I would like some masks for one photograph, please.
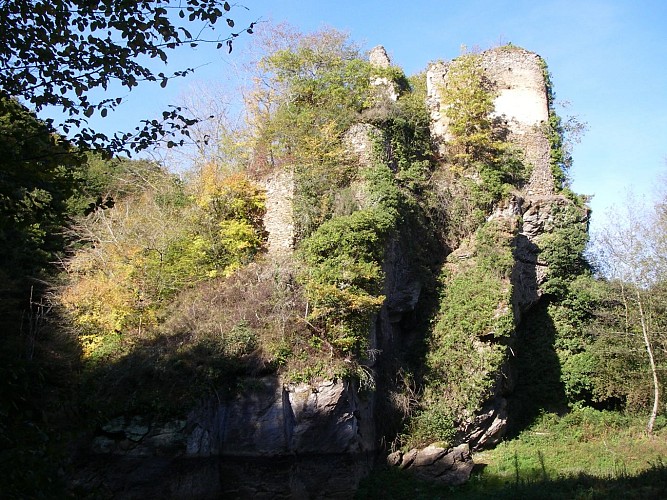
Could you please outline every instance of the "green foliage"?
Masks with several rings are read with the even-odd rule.
[[[544,130],[550,143],[550,159],[551,169],[557,191],[565,189],[568,184],[568,172],[572,163],[572,159],[565,144],[565,128],[563,125],[562,119],[555,110],[555,94],[553,89],[552,78],[545,61],[541,59],[543,74],[546,83],[549,120],[544,126]]]
[[[78,192],[77,173],[82,158],[73,152],[68,143],[54,133],[53,129],[38,119],[23,106],[13,99],[0,95],[0,278],[4,282],[3,295],[9,291],[27,296],[26,289],[30,287],[25,278],[43,279],[50,266],[62,250],[64,243],[62,233],[69,214],[68,200]],[[4,295],[3,301],[10,299]]]
[[[505,499],[526,498],[534,499],[607,498],[661,498],[667,483],[667,468],[664,464],[665,448],[664,439],[650,439],[645,436],[643,418],[632,415],[582,408],[560,417],[550,413],[543,414],[533,425],[516,438],[499,444],[495,449],[475,454],[475,463],[484,465],[474,472],[469,482],[458,487],[440,485],[436,482],[423,480],[397,467],[377,468],[362,482],[355,498],[364,499],[380,498],[414,499],[453,498],[472,499],[497,498]],[[662,428],[658,432],[662,437],[666,430]]]
[[[323,32],[321,37],[304,37],[295,49],[281,50],[268,56],[260,63],[264,69],[269,71],[278,85],[283,86],[287,100],[282,105],[297,113],[309,108],[320,107],[322,113],[318,115],[318,119],[328,121],[334,117],[333,113],[337,110],[348,115],[343,118],[343,126],[350,124],[355,112],[360,112],[367,103],[371,72],[370,63],[362,60],[356,48],[347,40],[345,35],[334,31]]]
[[[215,25],[224,19],[230,28],[234,26],[233,20],[227,16],[231,8],[227,1],[213,0],[189,0],[182,2],[163,0],[159,3],[113,0],[92,3],[87,0],[55,0],[51,2],[6,0],[0,13],[0,28],[6,41],[0,48],[0,92],[19,98],[39,111],[54,106],[68,116],[60,126],[67,135],[75,126],[80,130],[70,138],[82,150],[108,149],[109,153],[144,149],[161,137],[188,127],[196,122],[183,114],[178,106],[163,112],[160,119],[144,120],[135,130],[110,137],[87,127],[86,119],[96,114],[105,117],[124,101],[124,97],[109,97],[107,91],[115,86],[125,87],[121,94],[147,82],[158,82],[164,88],[170,79],[185,76],[193,72],[193,68],[185,68],[171,73],[155,72],[147,61],[156,58],[166,64],[171,51],[181,47],[209,43],[232,50],[232,41],[247,29],[220,37],[214,34]],[[246,31],[252,34],[253,22]]]
[[[66,382],[76,366],[78,352],[71,342],[61,341],[62,333],[58,332],[48,316],[49,304],[45,297],[48,282],[56,272],[53,263],[62,258],[65,241],[65,227],[71,214],[70,201],[79,194],[82,157],[46,123],[38,119],[25,107],[0,90],[0,333],[0,471],[2,496],[9,498],[39,497],[48,491],[53,497],[65,495],[63,481],[58,476],[58,464],[63,462],[62,436],[51,430],[61,425],[73,392]]]
[[[370,319],[383,303],[384,276],[382,271],[385,249],[389,238],[404,221],[407,215],[417,209],[416,193],[423,189],[430,166],[430,136],[428,130],[428,113],[422,99],[425,95],[425,79],[416,79],[415,84],[421,89],[413,94],[405,84],[404,92],[390,113],[376,119],[382,134],[374,138],[376,165],[363,169],[360,176],[363,181],[366,208],[355,211],[348,215],[336,216],[322,224],[301,243],[300,254],[307,267],[301,279],[307,297],[312,307],[308,320],[319,338],[342,353],[357,354],[366,346]],[[396,81],[405,80],[400,71],[394,74],[382,75]],[[389,153],[382,144],[390,144]],[[308,193],[307,199],[312,199],[312,193]]]
[[[104,210],[112,207],[116,199],[127,198],[134,195],[139,195],[150,186],[164,182],[164,171],[157,163],[147,160],[133,160],[122,157],[107,158],[100,153],[88,152],[83,156],[84,160],[80,168],[76,173],[78,189],[77,195],[69,200],[69,210],[72,215],[86,215],[96,210]]]
[[[602,400],[595,398],[594,374],[598,368],[596,358],[589,352],[592,340],[590,325],[595,319],[594,311],[598,300],[598,285],[590,273],[589,265],[583,254],[588,241],[586,209],[573,203],[552,205],[552,215],[544,233],[536,240],[539,251],[538,261],[547,266],[548,272],[541,288],[544,294],[542,301],[529,312],[519,333],[516,349],[515,368],[518,372],[516,425],[528,423],[541,410],[556,411],[575,403],[593,404]]]
[[[264,262],[249,264],[228,276],[209,279],[179,291],[164,306],[162,321],[158,326],[140,333],[128,331],[101,339],[104,343],[88,355],[82,371],[79,406],[83,418],[108,419],[121,414],[148,414],[154,419],[180,417],[204,398],[231,396],[247,389],[255,377],[279,371],[288,377],[291,371],[305,373],[321,364],[324,368],[317,376],[333,376],[331,364],[321,352],[307,345],[308,332],[303,321],[303,315],[306,308],[289,263],[283,263],[279,268],[275,263]]]
[[[652,381],[645,350],[638,340],[642,335],[636,294],[637,290],[632,285],[617,281],[611,282],[597,281],[595,290],[595,299],[590,306],[594,320],[585,325],[588,341],[586,345],[586,352],[593,359],[594,367],[590,374],[592,399],[603,403],[608,402],[616,406],[636,411],[649,409],[652,403]],[[664,352],[660,347],[664,341],[659,333],[664,321],[664,312],[653,307],[664,302],[664,292],[659,287],[649,292],[640,291],[644,306],[649,313],[646,317],[651,332],[656,332],[649,337],[654,344],[654,354],[659,375],[664,370],[665,362]],[[661,393],[665,388],[665,380],[660,375],[659,380]]]
[[[463,54],[449,65],[447,76],[447,82],[441,91],[442,97],[442,102],[445,107],[444,113],[448,120],[448,130],[453,137],[448,143],[448,148],[457,167],[464,171],[471,168],[474,162],[489,159],[493,152],[495,139],[493,135],[493,128],[490,116],[494,109],[493,100],[495,96],[491,93],[479,60],[479,56],[472,54]]]
[[[426,78],[424,73],[411,77],[408,81],[409,86],[399,96],[397,101],[386,115],[376,122],[383,132],[382,143],[376,144],[376,153],[382,160],[391,164],[393,170],[397,172],[397,177],[416,194],[422,189],[426,171],[431,168],[430,161],[433,155],[433,147],[430,135],[430,115],[426,105]]]
[[[447,143],[448,158],[452,171],[459,175],[479,177],[480,191],[476,194],[483,197],[477,203],[482,207],[499,200],[506,192],[505,184],[517,183],[525,173],[524,167],[510,144],[503,139],[504,131],[494,124],[491,116],[494,110],[493,102],[495,95],[491,92],[478,56],[473,54],[464,54],[451,63],[448,70],[446,84],[441,90],[442,103],[445,107],[444,113],[448,120],[448,131],[452,137]],[[489,200],[484,200],[483,195],[490,196]]]
[[[515,391],[518,395],[519,420],[528,421],[539,409],[556,410],[564,408],[566,404],[621,409],[636,411],[648,409],[651,402],[651,376],[647,368],[646,353],[635,341],[641,333],[637,327],[638,321],[632,286],[616,282],[606,282],[595,278],[587,272],[559,282],[558,295],[529,313],[515,349],[517,353],[516,366],[519,381]],[[656,358],[660,368],[665,361],[660,351],[656,350]]]
[[[384,282],[382,267],[387,240],[406,219],[407,215],[417,209],[416,195],[424,186],[429,168],[430,140],[428,132],[428,115],[424,104],[417,100],[425,94],[425,85],[421,85],[422,93],[416,98],[404,93],[393,112],[381,120],[382,137],[376,138],[376,164],[362,171],[361,176],[364,182],[367,208],[342,216],[335,217],[319,226],[301,245],[301,255],[307,267],[302,280],[307,298],[313,306],[309,319],[319,336],[324,337],[329,344],[343,352],[358,353],[366,346],[371,315],[378,311],[384,300],[382,293]],[[381,145],[386,143],[390,144],[390,155]]]
[[[444,168],[437,174],[447,189],[432,201],[436,207],[444,206],[444,215],[437,217],[444,219],[449,234],[444,238],[456,247],[462,239],[472,234],[491,212],[498,202],[507,196],[528,177],[529,173],[516,148],[506,140],[507,128],[492,118],[494,96],[480,63],[480,56],[473,54],[464,54],[449,64],[445,85],[440,90],[449,136],[445,146]],[[436,208],[434,212],[443,211],[443,208]]]
[[[572,204],[555,207],[553,215],[554,226],[550,228],[549,232],[541,236],[538,242],[540,250],[540,258],[549,268],[548,280],[543,286],[543,291],[559,296],[563,294],[568,282],[587,270],[589,266],[583,255],[585,249],[589,239],[587,223],[587,215],[585,209]]]
[[[385,297],[381,295],[383,282],[382,264],[386,241],[396,225],[396,216],[380,208],[371,208],[357,211],[348,216],[337,217],[324,223],[308,238],[301,244],[301,255],[307,266],[306,274],[302,278],[307,298],[313,304],[309,320],[320,334],[332,345],[344,352],[358,353],[366,345],[370,318],[372,314],[378,311]]]
[[[164,172],[161,178],[155,178],[143,193],[118,200],[111,210],[97,210],[85,218],[81,218],[75,229],[82,239],[93,244],[78,249],[67,263],[68,281],[59,293],[60,301],[81,332],[85,357],[102,358],[117,346],[113,341],[118,333],[140,332],[157,326],[161,309],[179,290],[219,274],[228,275],[251,258],[263,245],[262,222],[264,196],[260,189],[242,176],[218,178],[213,167],[207,167],[192,183],[192,194],[188,195],[186,187]]]
[[[462,262],[449,266],[451,270],[445,274],[443,292],[440,302],[440,312],[430,337],[426,361],[428,369],[426,386],[421,411],[411,423],[409,439],[413,444],[451,438],[462,423],[480,409],[496,381],[495,377],[506,358],[506,347],[498,342],[514,332],[514,321],[511,303],[511,285],[508,278],[512,268],[512,246],[513,235],[493,220],[479,229],[475,237],[474,254],[468,257],[472,262]]]
[[[259,65],[267,72],[266,78],[270,83],[257,91],[258,105],[256,109],[258,128],[257,147],[270,163],[269,168],[284,167],[293,168],[297,187],[294,202],[297,239],[303,239],[332,215],[336,191],[348,185],[354,174],[350,160],[342,143],[342,136],[362,110],[371,103],[370,79],[373,72],[369,63],[361,59],[358,49],[341,33],[331,30],[311,36],[301,37],[294,47],[278,51],[264,58]]]
[[[552,331],[553,337],[547,342],[554,350],[558,360],[558,372],[553,375],[559,379],[567,401],[571,403],[578,401],[591,402],[593,398],[594,386],[592,378],[597,366],[594,358],[587,350],[591,342],[588,326],[592,319],[595,300],[594,281],[589,273],[589,265],[584,256],[584,251],[588,242],[587,219],[585,208],[569,203],[562,206],[554,206],[551,227],[539,238],[538,245],[540,251],[539,258],[548,268],[548,275],[541,288],[551,299],[544,311],[547,329]],[[551,380],[552,377],[542,377],[542,380]],[[545,362],[545,366],[556,367]],[[552,403],[544,402],[547,406]]]
[[[261,60],[268,82],[256,90],[254,154],[259,173],[275,168],[293,169],[296,182],[294,205],[298,245],[295,268],[274,270],[275,261],[248,265],[263,248],[264,192],[243,174],[228,175],[230,168],[210,162],[181,182],[154,164],[88,155],[86,164],[52,162],[53,151],[71,154],[70,149],[13,101],[4,101],[3,142],[8,175],[0,177],[0,209],[12,218],[0,228],[0,243],[9,248],[4,258],[11,260],[10,231],[17,231],[33,252],[33,264],[53,256],[47,235],[62,225],[68,210],[78,212],[65,282],[58,297],[77,333],[84,365],[81,389],[85,415],[146,411],[164,415],[177,413],[221,388],[233,394],[244,377],[278,372],[290,380],[308,382],[318,378],[356,377],[360,385],[375,391],[375,371],[365,366],[371,322],[384,303],[387,249],[400,248],[394,255],[424,286],[413,318],[403,317],[413,338],[427,333],[427,353],[421,358],[415,343],[405,340],[422,366],[405,375],[404,415],[415,409],[416,384],[423,384],[421,405],[410,421],[406,443],[419,444],[436,441],[453,443],[502,383],[499,374],[508,361],[509,345],[516,349],[520,389],[533,404],[515,400],[528,422],[542,410],[620,402],[634,409],[646,404],[646,374],[627,337],[638,332],[628,327],[627,306],[613,299],[614,285],[594,282],[582,253],[587,242],[586,212],[580,197],[554,211],[545,234],[538,240],[540,265],[549,266],[544,299],[529,313],[515,346],[511,279],[516,222],[488,217],[528,173],[492,116],[494,99],[476,55],[464,55],[450,65],[447,86],[441,90],[452,137],[441,168],[435,168],[424,74],[407,79],[398,68],[373,69],[344,35],[332,31],[301,39]],[[377,127],[373,165],[360,169],[343,144],[344,133],[359,119]],[[557,116],[551,113],[549,129],[556,180],[563,184],[567,160],[562,140],[564,128]],[[434,236],[445,227],[443,240],[457,248],[442,272],[438,312],[430,326],[429,300],[435,303],[433,270],[445,253]],[[370,81],[383,77],[397,85],[398,101],[384,103]],[[437,198],[435,184],[445,177],[447,195]],[[587,410],[578,410],[583,428],[590,430]],[[404,353],[396,353],[396,361],[377,369],[400,367]],[[42,161],[31,148],[47,150],[50,159]],[[15,376],[8,386],[18,394],[23,390]],[[32,133],[43,141],[20,141]],[[236,167],[245,160],[229,159]]]

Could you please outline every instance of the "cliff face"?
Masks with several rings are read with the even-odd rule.
[[[228,401],[208,400],[181,422],[172,424],[169,432],[146,427],[138,438],[127,422],[114,430],[104,430],[95,438],[94,451],[97,455],[130,457],[143,456],[156,458],[167,454],[179,460],[230,456],[261,457],[332,454],[353,455],[376,451],[387,428],[384,401],[390,394],[391,379],[399,369],[397,355],[417,333],[421,305],[435,300],[425,294],[426,285],[409,231],[398,231],[388,241],[383,265],[385,302],[369,326],[369,358],[365,364],[378,389],[361,394],[353,384],[341,380],[299,385],[288,384],[275,375],[259,379],[256,391],[247,391]],[[551,145],[548,137],[549,101],[543,61],[536,54],[510,46],[482,52],[480,60],[487,88],[494,96],[494,111],[490,117],[505,133],[507,140],[517,148],[531,172],[528,180],[499,202],[486,217],[486,222],[496,221],[510,239],[513,262],[510,273],[501,287],[510,293],[510,303],[498,303],[493,315],[510,315],[515,330],[525,313],[541,299],[551,269],[541,257],[543,242],[548,235],[567,224],[587,225],[588,212],[557,192],[551,165]],[[434,447],[392,456],[392,463],[405,467],[417,467],[425,478],[462,482],[471,471],[469,450],[499,442],[507,428],[508,396],[513,388],[509,357],[513,340],[512,333],[493,347],[505,351],[503,362],[484,376],[494,381],[476,412],[457,415],[460,424],[454,449]],[[268,236],[268,259],[278,262],[293,255],[295,242],[293,198],[296,187],[293,174],[288,170],[273,173],[264,179],[267,199],[264,223]],[[450,63],[434,63],[427,70],[427,103],[431,119],[431,138],[443,156],[452,137],[441,93],[447,82]],[[379,145],[382,150],[382,131],[370,122],[353,125],[344,138],[349,153],[361,169],[374,163]],[[474,238],[470,236],[448,255],[430,255],[432,262],[447,261],[454,275],[477,259]],[[385,77],[372,80],[378,104],[396,103],[399,88]],[[367,186],[359,179],[350,186],[357,208],[368,207]],[[383,48],[377,46],[371,53],[371,62],[381,69],[391,66]],[[384,143],[384,153],[390,167],[393,163],[390,144]],[[301,487],[291,476],[289,482],[297,485],[287,494],[298,495]],[[472,347],[482,351],[487,347],[483,338]],[[214,465],[215,477],[219,480],[220,469]],[[331,474],[325,472],[320,481],[327,481]],[[576,217],[565,218],[565,213],[577,213]],[[191,481],[190,475],[181,481]]]
[[[148,416],[120,417],[104,424],[97,432],[73,483],[76,488],[95,491],[104,498],[217,498],[230,496],[236,498],[315,498],[323,492],[336,493],[341,499],[350,497],[360,479],[366,475],[372,463],[368,454],[376,448],[373,418],[373,398],[360,394],[350,382],[323,381],[317,384],[284,384],[276,377],[264,377],[254,381],[254,385],[232,399],[206,401],[181,420],[157,423]]]
[[[541,256],[545,243],[554,232],[570,225],[579,225],[587,229],[588,211],[567,197],[557,193],[552,164],[552,146],[549,139],[549,92],[544,61],[537,55],[517,47],[503,47],[483,52],[479,58],[486,88],[494,97],[494,111],[491,117],[495,125],[518,150],[524,162],[530,169],[529,180],[496,206],[486,221],[495,221],[512,233],[512,253],[514,261],[511,274],[505,281],[511,289],[512,319],[516,330],[526,312],[537,303],[545,292],[544,287],[551,274],[549,264]],[[482,407],[475,415],[462,417],[462,426],[458,439],[469,443],[471,447],[479,448],[497,443],[503,436],[507,427],[508,409],[507,396],[513,391],[513,380],[510,368],[512,358],[508,356],[498,371],[487,374],[496,380]],[[428,101],[431,117],[431,132],[441,153],[446,155],[448,144],[452,138],[441,94],[443,88],[447,85],[450,63],[435,63],[430,66],[427,73]],[[457,262],[468,259],[475,259],[475,242],[463,241],[460,249],[454,249],[450,261]],[[513,334],[503,342],[511,349],[515,335]],[[457,264],[452,266],[456,273]]]

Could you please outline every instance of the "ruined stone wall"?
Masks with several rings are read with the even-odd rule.
[[[294,247],[295,229],[293,203],[295,182],[293,170],[287,169],[282,171],[273,172],[261,181],[266,192],[266,213],[264,217],[264,227],[268,235],[268,254],[274,256],[283,256],[291,253]],[[373,143],[381,134],[378,128],[368,124],[360,123],[352,126],[343,139],[348,151],[358,162],[361,167],[373,165]],[[395,102],[398,98],[398,90],[395,84],[386,78],[376,78],[371,81],[371,85],[375,88],[375,105],[379,106],[386,101],[391,101]],[[375,67],[385,69],[391,67],[391,62],[383,46],[377,46],[370,51],[369,56],[370,63]],[[363,185],[359,184],[351,187],[360,206],[364,206],[365,200]]]
[[[448,119],[444,113],[445,107],[442,103],[440,89],[444,87],[446,80],[446,76],[449,68],[450,62],[439,61],[429,65],[426,75],[427,91],[427,106],[430,112],[431,120],[431,134],[438,144],[442,144],[448,141],[452,138],[448,131]]]
[[[379,140],[382,136],[381,132],[376,126],[365,123],[358,123],[353,125],[346,133],[343,140],[347,150],[361,166],[366,167],[372,166],[374,159],[374,141]]]
[[[275,256],[289,254],[293,250],[294,239],[293,198],[295,185],[293,172],[289,170],[273,172],[261,182],[266,192],[266,212],[264,218],[264,226],[268,236],[268,253]]]
[[[515,47],[501,47],[481,53],[481,64],[492,91],[496,94],[494,117],[503,121],[509,133],[508,139],[524,153],[526,161],[533,167],[531,177],[524,189],[528,196],[546,196],[554,194],[554,181],[550,165],[550,145],[544,128],[548,122],[549,115],[546,83],[541,59],[537,54]],[[435,139],[442,144],[451,138],[448,134],[448,125],[440,95],[440,90],[445,84],[450,63],[438,62],[431,65],[427,72],[427,81],[428,103],[432,120],[432,133]]]
[[[385,100],[396,101],[399,95],[399,90],[394,82],[391,82],[387,77],[376,77],[371,80],[371,85],[375,87],[376,91],[376,98],[379,103]],[[388,69],[391,65],[391,61],[384,47],[379,45],[370,50],[369,55],[369,62],[373,67],[381,69]]]

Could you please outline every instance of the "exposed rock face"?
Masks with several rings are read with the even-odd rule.
[[[120,500],[167,499],[185,500],[244,499],[250,500],[261,499],[336,499],[345,500],[353,498],[359,483],[369,472],[373,465],[373,458],[366,455],[309,455],[305,456],[283,456],[270,458],[239,457],[177,458],[163,456],[153,457],[119,457],[99,456],[87,457],[85,466],[74,482],[71,493],[72,498],[111,498]]]
[[[527,312],[539,301],[543,294],[543,287],[549,276],[549,265],[540,257],[541,241],[564,224],[563,214],[573,207],[573,202],[564,196],[560,195],[537,196],[525,194],[525,198],[516,193],[505,204],[498,207],[489,219],[504,220],[506,227],[514,227],[514,264],[510,279],[512,287],[512,309],[515,327],[519,325]],[[507,398],[513,391],[514,382],[509,362],[505,362],[496,375],[495,386],[491,392],[491,396],[459,435],[459,440],[468,443],[472,449],[480,449],[497,444],[505,434],[508,422]],[[589,214],[585,208],[575,208],[574,213],[579,214],[567,223],[587,225]],[[509,339],[510,347],[514,340]]]
[[[256,380],[253,388],[228,401],[210,401],[194,411],[186,419],[157,424],[140,417],[114,419],[103,426],[94,438],[86,463],[75,483],[85,490],[104,487],[112,489],[116,498],[137,498],[164,494],[171,498],[218,498],[224,493],[233,493],[240,498],[255,498],[259,494],[272,499],[277,492],[288,498],[317,498],[321,494],[339,491],[340,495],[326,498],[350,498],[358,481],[366,474],[371,464],[369,452],[375,450],[375,433],[372,398],[363,399],[349,383],[326,381],[316,385],[296,384],[283,386],[275,376]],[[254,485],[244,486],[247,481],[223,481],[224,474],[232,473],[244,477],[255,469],[265,471],[265,476]],[[144,467],[143,474],[128,473],[132,465]],[[302,477],[302,470],[308,470],[308,477]],[[152,476],[156,482],[152,484],[147,480]]]
[[[550,233],[554,228],[558,218],[557,211],[573,203],[563,196],[557,195],[539,197],[528,197],[521,202],[522,227],[515,240],[515,264],[512,277],[514,288],[513,303],[517,322],[528,309],[537,303],[542,295],[541,287],[544,283],[548,272],[546,264],[539,259],[539,242],[540,236]],[[582,212],[582,223],[586,221],[587,214]]]
[[[246,455],[252,456],[291,454],[361,453],[373,450],[375,438],[372,415],[372,400],[363,401],[349,383],[327,381],[314,386],[303,384],[283,386],[273,377],[259,380],[256,388],[245,392],[229,402],[215,403],[203,407],[188,418],[193,427],[188,439],[187,456]]]
[[[505,383],[501,380],[500,382],[505,387],[497,387],[494,392],[495,397],[488,401],[480,411],[476,413],[475,417],[467,427],[462,440],[474,450],[486,448],[499,443],[505,435],[508,423],[508,405],[506,397],[511,389],[511,383]],[[501,370],[498,378],[505,379],[511,371],[505,366]]]
[[[93,441],[92,449],[93,453],[135,456],[158,456],[168,452],[185,457],[236,456],[274,456],[298,454],[356,454],[372,451],[375,447],[373,416],[373,400],[360,398],[356,390],[347,382],[324,381],[317,385],[299,384],[283,386],[275,376],[257,380],[253,387],[230,401],[210,401],[192,412],[186,420],[177,420],[158,425],[141,418],[117,418],[104,425]]]
[[[387,459],[388,464],[411,472],[423,479],[439,482],[449,485],[459,485],[465,483],[469,478],[474,466],[468,445],[463,444],[453,448],[443,448],[436,445],[432,445],[421,449],[412,449],[404,454],[399,451],[390,454]]]

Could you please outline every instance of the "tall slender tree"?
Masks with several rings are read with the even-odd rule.
[[[641,334],[651,378],[653,403],[647,426],[648,435],[653,434],[653,429],[660,405],[660,384],[655,353],[656,332],[653,328],[654,305],[653,296],[654,290],[667,279],[667,269],[665,255],[667,236],[667,213],[664,209],[664,203],[659,203],[650,210],[632,196],[628,196],[623,209],[613,209],[608,215],[609,222],[594,238],[598,264],[604,275],[609,279],[620,281],[621,299],[624,305],[626,333],[635,330]],[[637,318],[633,325],[632,318]]]

